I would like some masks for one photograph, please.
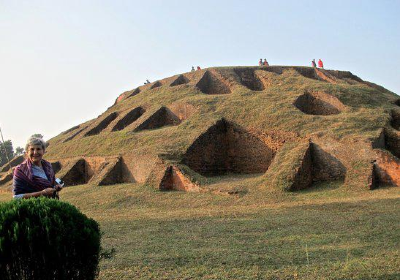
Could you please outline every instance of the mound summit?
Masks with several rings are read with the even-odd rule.
[[[113,105],[97,118],[78,125],[49,140],[46,159],[52,162],[58,176],[64,179],[68,185],[86,184],[105,185],[134,182],[141,183],[163,190],[207,191],[208,179],[220,176],[228,177],[240,174],[254,174],[261,188],[273,188],[279,191],[294,191],[308,188],[316,182],[340,180],[346,187],[372,189],[384,185],[400,186],[400,97],[378,85],[363,80],[349,72],[343,71],[316,69],[309,67],[271,66],[267,67],[218,67],[180,74],[139,87],[121,94]],[[0,184],[7,185],[11,179],[3,166]]]

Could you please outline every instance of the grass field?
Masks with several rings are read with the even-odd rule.
[[[100,263],[100,279],[388,279],[400,279],[400,188],[383,188],[372,191],[347,189],[339,183],[321,184],[306,191],[286,194],[249,187],[258,178],[249,176],[239,181],[249,183],[236,195],[205,193],[160,192],[141,185],[129,184],[98,187],[87,185],[66,188],[62,194],[62,199],[78,207],[82,212],[98,221],[103,232],[102,245],[107,255]],[[234,185],[235,178],[221,178],[209,184]],[[2,192],[0,196],[1,201],[10,200],[10,193]]]

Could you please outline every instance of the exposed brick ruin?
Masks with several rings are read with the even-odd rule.
[[[54,173],[57,173],[61,170],[62,166],[60,162],[58,161],[54,162],[51,162],[51,163]]]
[[[102,130],[104,130],[111,122],[117,118],[118,114],[117,112],[113,112],[105,118],[97,125],[86,133],[85,136],[90,136],[99,134]]]
[[[385,129],[385,148],[391,152],[397,157],[400,158],[400,131]]]
[[[189,104],[182,102],[178,102],[169,106],[171,112],[178,117],[180,121],[186,120],[187,119],[195,113],[196,111],[195,107],[190,104]]]
[[[322,92],[305,92],[304,94],[298,97],[294,103],[295,108],[296,107],[304,113],[314,115],[326,115],[339,114],[346,107],[340,101],[340,100],[333,96]]]
[[[354,84],[364,84],[381,90],[382,88],[374,84],[366,82],[354,75],[348,71],[328,70],[319,68],[307,67],[294,67],[295,70],[301,75],[307,78],[326,82],[334,84],[340,81],[353,85]]]
[[[87,171],[87,164],[85,160],[83,159],[78,159],[78,160],[70,162],[65,168],[64,174],[57,175],[63,180],[66,185],[67,186],[71,186],[75,185],[86,184],[90,179],[90,178]]]
[[[118,121],[116,125],[112,128],[112,131],[118,131],[122,130],[129,125],[135,121],[141,116],[144,114],[145,110],[141,107],[136,107],[138,108],[135,108],[129,112],[122,118]]]
[[[182,173],[177,167],[173,166],[170,166],[166,168],[164,175],[159,185],[159,189],[163,191],[169,191],[173,190],[182,191],[196,192],[200,191],[200,189],[199,185],[195,184]]]
[[[122,158],[120,157],[110,161],[104,162],[104,164],[100,167],[98,172],[96,181],[96,185],[110,185],[124,183],[128,182],[132,182],[132,180],[129,180],[131,176],[129,176],[129,171],[126,166]]]
[[[62,134],[67,134],[81,127],[79,126],[81,125],[76,125],[78,126],[75,126],[61,133]]]
[[[137,88],[134,90],[133,90],[131,94],[129,94],[127,98],[128,98],[132,97],[140,93],[141,91],[139,87]]]
[[[398,110],[392,110],[391,117],[391,125],[394,129],[399,130],[400,130],[400,111]]]
[[[305,152],[301,165],[296,174],[292,185],[290,188],[291,191],[301,190],[310,187],[314,182],[323,181],[327,181],[344,180],[346,175],[346,169],[344,165],[335,157],[322,149],[321,147],[314,143],[310,143],[309,147]]]
[[[85,127],[80,129],[79,130],[70,136],[63,140],[63,143],[67,142],[73,139],[83,131],[87,128]]]
[[[109,185],[135,181],[123,160],[121,157],[103,158],[105,157],[89,157],[85,158],[75,159],[65,161],[62,165],[60,162],[51,163],[56,170],[62,168],[56,176],[61,178],[66,184],[66,186],[70,186],[84,184],[88,183],[96,185]]]
[[[371,173],[369,185],[369,189],[374,189],[383,186],[395,186],[400,187],[400,159],[395,157],[389,153],[381,150],[376,151],[377,156],[377,160],[373,163]]]
[[[115,105],[124,99],[129,92],[125,92],[121,94],[116,98],[116,99],[113,105]]]
[[[315,69],[311,67],[295,67],[294,69],[301,75],[307,78],[318,80],[319,80],[318,75],[316,73]]]
[[[206,94],[227,94],[231,93],[230,87],[228,86],[220,75],[214,72],[208,71],[206,71],[203,76],[196,85],[197,88],[202,92]]]
[[[328,72],[322,69],[318,69],[314,68],[316,77],[320,80],[325,81],[331,83],[336,83],[337,81],[335,77],[333,76]]]
[[[157,81],[149,88],[152,89],[162,86],[162,83],[159,81]]]
[[[274,150],[258,137],[235,124],[222,119],[212,126],[204,133],[189,147],[184,156],[182,162],[195,171],[203,175],[208,176],[222,175],[228,173],[264,173],[268,168],[275,154]]]
[[[262,82],[260,80],[255,73],[254,69],[244,68],[238,68],[234,69],[234,70],[237,75],[238,75],[240,80],[242,84],[251,90],[256,91],[260,91],[264,90],[264,86]]]
[[[189,82],[189,79],[187,78],[183,75],[179,75],[170,85],[171,87],[180,85],[185,84]]]
[[[138,131],[152,129],[160,128],[166,126],[173,125],[177,125],[182,121],[172,112],[166,107],[162,107],[158,110],[152,115],[137,127],[134,131]]]

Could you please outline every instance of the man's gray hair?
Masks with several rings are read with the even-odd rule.
[[[42,138],[34,136],[31,136],[28,140],[25,147],[25,151],[27,152],[29,148],[29,146],[38,145],[40,145],[44,151],[46,147],[46,143]]]

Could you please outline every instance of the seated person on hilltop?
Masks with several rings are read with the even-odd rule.
[[[28,140],[25,148],[26,160],[16,167],[14,171],[13,184],[13,194],[16,199],[22,198],[41,197],[39,196],[52,197],[56,194],[56,192],[62,189],[61,185],[56,184],[54,171],[50,163],[42,158],[45,151],[45,141],[41,138],[31,136]]]

